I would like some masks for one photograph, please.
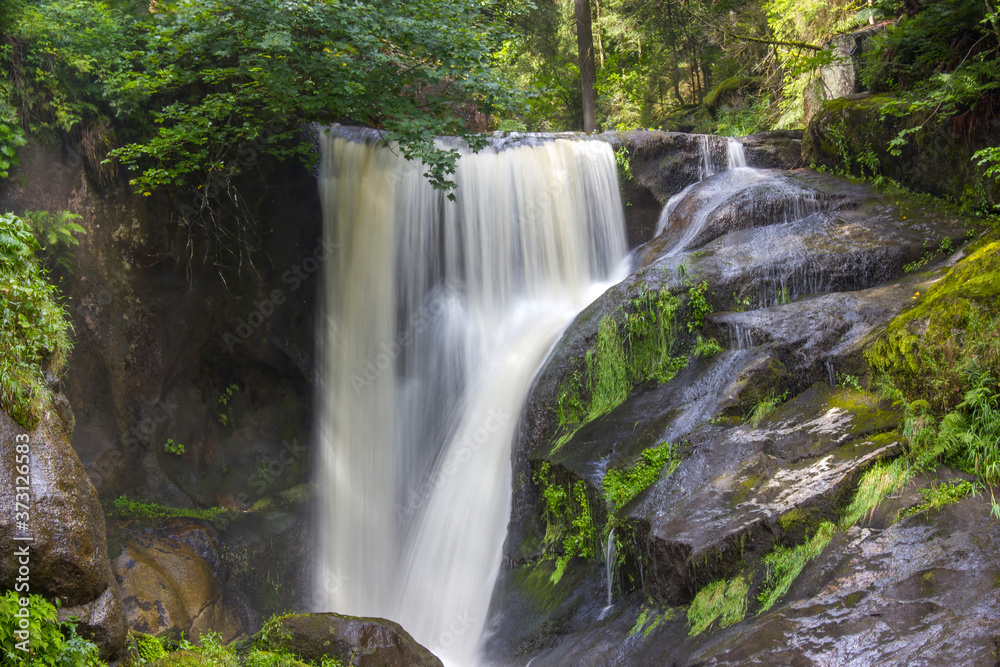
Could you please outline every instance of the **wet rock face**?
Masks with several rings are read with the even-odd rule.
[[[883,531],[856,527],[837,539],[791,591],[790,602],[782,608],[722,631],[692,651],[687,664],[746,665],[817,663],[846,664],[995,664],[997,657],[996,633],[1000,628],[1000,596],[997,591],[997,576],[1000,571],[1000,528],[989,516],[989,502],[979,498],[969,498],[931,515],[917,515]]]
[[[325,656],[339,661],[343,664],[359,667],[441,667],[442,663],[429,651],[418,643],[398,624],[384,619],[352,617],[332,613],[291,615],[280,618],[273,628],[269,628],[257,638],[258,645],[265,650],[286,651],[317,665]]]
[[[628,159],[633,178],[622,183],[623,200],[626,204],[625,215],[629,246],[633,248],[653,239],[662,206],[674,195],[705,177],[706,167],[712,173],[723,171],[727,165],[727,139],[722,137],[674,132],[645,131],[605,132],[602,137],[611,142],[616,149],[623,147],[628,150]],[[747,161],[750,166],[764,168],[791,168],[798,162],[801,150],[801,132],[795,131],[764,132],[741,140],[745,144]]]
[[[653,568],[646,570],[646,591],[673,605],[687,604],[700,587],[714,580],[736,574],[743,559],[725,558],[726,552],[767,552],[776,541],[795,543],[779,521],[794,510],[797,524],[815,525],[824,520],[836,520],[838,510],[845,504],[860,474],[876,460],[898,454],[902,450],[896,435],[879,436],[896,427],[899,415],[855,392],[818,384],[784,405],[758,429],[745,426],[722,430],[710,428],[691,435],[690,454],[672,475],[656,482],[626,508],[623,517],[634,526],[638,541],[646,545]]]
[[[94,488],[69,443],[67,426],[51,408],[34,431],[27,433],[4,412],[0,412],[0,506],[8,509],[0,519],[0,538],[5,545],[27,545],[30,571],[30,592],[62,601],[63,616],[76,615],[81,619],[81,634],[97,643],[104,658],[116,656],[124,644],[127,629],[118,590],[109,565],[104,517]],[[14,548],[10,546],[0,556],[0,588],[14,589],[20,565]],[[24,463],[16,459],[15,438],[27,434],[30,452],[28,456],[30,498],[16,497],[17,487],[24,486],[20,468]],[[28,505],[29,531],[19,530],[14,521],[16,502]],[[13,537],[20,534],[33,536],[32,542],[15,542]]]
[[[822,555],[805,568],[781,604],[767,612],[709,634],[689,637],[683,608],[670,610],[641,622],[642,601],[625,599],[600,621],[598,610],[590,611],[585,623],[578,619],[575,627],[588,629],[568,633],[533,653],[532,665],[622,666],[642,664],[705,665],[811,665],[938,664],[993,665],[997,659],[996,633],[1000,628],[1000,602],[996,581],[1000,568],[1000,527],[989,515],[989,500],[970,497],[933,513],[922,513],[883,529],[856,527],[834,538]]]
[[[938,269],[911,275],[903,267],[923,257],[943,258],[937,248],[959,247],[967,232],[954,210],[900,197],[890,201],[866,186],[818,173],[729,170],[702,180],[676,198],[662,234],[633,253],[635,272],[585,309],[567,329],[538,375],[524,410],[513,457],[515,488],[505,556],[507,565],[498,582],[486,655],[502,664],[684,664],[711,664],[724,652],[731,664],[805,664],[804,653],[762,653],[734,639],[721,654],[699,653],[733,628],[689,639],[685,612],[698,591],[714,582],[746,575],[754,588],[747,594],[754,611],[767,569],[765,556],[810,540],[822,522],[838,525],[861,477],[874,463],[900,455],[899,412],[870,395],[836,386],[844,374],[866,375],[862,351],[881,326],[904,310],[940,276]],[[678,295],[705,280],[712,309],[701,332],[722,342],[724,351],[708,358],[689,358],[687,366],[665,385],[652,381],[634,385],[623,402],[562,439],[556,408],[561,392],[596,346],[601,318],[632,312],[645,296],[665,288]],[[611,576],[616,606],[606,610],[608,577],[595,544],[592,559],[573,558],[556,584],[549,580],[560,545],[547,542],[546,501],[534,474],[545,465],[547,484],[585,485],[593,529],[605,540],[608,517],[614,514],[619,567]],[[609,469],[623,470],[641,460],[643,452],[664,442],[682,444],[682,458],[620,509],[605,506],[603,483]],[[751,410],[786,393],[790,398],[756,426],[747,423]],[[809,607],[795,607],[801,645],[809,643]],[[762,628],[782,612],[773,610],[742,624],[772,641]],[[837,537],[832,544],[841,561],[857,556],[857,544]],[[819,581],[808,570],[801,581]]]

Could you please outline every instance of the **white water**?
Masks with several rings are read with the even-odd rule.
[[[710,135],[700,135],[700,157],[698,177],[698,181],[687,186],[669,199],[660,214],[654,236],[657,236],[668,228],[671,214],[679,203],[684,200],[692,188],[700,182],[722,171],[716,169],[712,160],[710,139],[715,138]],[[747,162],[744,148],[740,140],[730,137],[726,137],[726,170],[747,168]],[[672,256],[679,248],[675,248],[666,256]],[[692,236],[684,242],[691,241]]]
[[[520,410],[532,379],[554,339],[574,316],[617,278],[627,250],[614,154],[605,142],[559,139],[462,156],[456,176],[456,203],[429,188],[418,167],[372,145],[367,133],[337,128],[322,139],[321,185],[327,237],[338,247],[327,268],[320,396],[320,550],[316,580],[320,610],[392,618],[450,665],[473,665],[499,567],[510,507],[510,451]]]

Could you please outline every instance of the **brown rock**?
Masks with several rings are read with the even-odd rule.
[[[155,536],[136,536],[126,543],[121,554],[112,565],[120,587],[126,616],[130,627],[146,634],[157,635],[167,632],[183,632],[196,641],[201,633],[209,630],[220,634],[226,643],[244,635],[244,629],[239,615],[226,601],[223,592],[223,583],[203,557],[190,545],[178,539]]]
[[[108,560],[104,518],[96,492],[69,442],[66,430],[72,419],[65,417],[69,407],[63,403],[58,410],[50,406],[34,431],[29,433],[30,498],[27,503],[15,495],[22,484],[14,437],[26,434],[4,411],[0,413],[0,507],[11,508],[0,516],[0,541],[11,546],[14,535],[27,534],[34,539],[28,543],[31,592],[59,600],[83,619],[81,635],[96,642],[104,658],[116,656],[123,645],[126,631],[123,612]],[[11,548],[0,553],[0,587],[13,588],[20,564]],[[18,501],[27,506],[29,531],[17,530],[14,510]]]
[[[351,617],[332,613],[317,614],[298,614],[285,616],[277,620],[275,627],[268,627],[257,636],[257,644],[264,644],[262,648],[288,651],[308,662],[317,662],[327,656],[356,667],[441,667],[441,661],[428,650],[418,643],[397,623],[383,619]]]

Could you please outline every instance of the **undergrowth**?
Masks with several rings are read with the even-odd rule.
[[[14,591],[8,591],[0,597],[0,667],[21,667],[26,664],[35,667],[105,667],[99,658],[97,646],[78,635],[75,623],[71,620],[64,622],[58,622],[58,609],[44,598],[36,594],[24,597],[28,605],[21,606],[21,595]],[[26,619],[26,625],[22,627],[21,618]]]

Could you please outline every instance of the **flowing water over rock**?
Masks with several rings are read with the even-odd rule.
[[[542,492],[535,483],[515,487],[505,569],[498,583],[485,655],[499,665],[774,664],[824,662],[862,664],[865,659],[885,660],[893,653],[871,634],[852,629],[851,646],[837,646],[835,623],[869,629],[868,614],[892,613],[893,621],[914,629],[916,646],[940,646],[947,631],[970,637],[968,647],[943,654],[979,661],[1000,623],[1000,610],[984,596],[965,596],[989,617],[980,634],[974,614],[941,622],[935,608],[957,609],[959,596],[940,596],[924,608],[874,601],[887,590],[907,588],[919,567],[942,568],[933,558],[920,556],[898,576],[879,561],[869,567],[886,581],[876,587],[863,575],[878,544],[894,550],[886,557],[894,563],[912,562],[912,524],[901,524],[899,537],[883,538],[855,527],[833,540],[831,562],[803,578],[812,582],[797,594],[808,596],[828,585],[811,603],[792,601],[754,619],[765,556],[778,548],[801,544],[822,521],[838,522],[861,474],[876,462],[900,454],[898,409],[869,395],[834,386],[841,374],[864,370],[861,352],[879,326],[899,313],[936,279],[935,274],[907,275],[903,268],[938,247],[961,243],[967,230],[951,210],[902,198],[893,202],[865,185],[814,172],[751,169],[734,165],[730,169],[707,175],[666,201],[656,237],[635,251],[637,270],[581,312],[555,345],[528,398],[514,455],[514,477],[527,480],[544,464],[552,484],[586,485],[594,531],[613,527],[619,555],[616,565],[574,558],[558,580],[554,575]],[[622,403],[560,440],[554,406],[581,359],[594,351],[600,324],[662,289],[682,294],[703,281],[715,314],[708,316],[702,336],[714,336],[728,349],[707,359],[690,356],[687,367],[666,385],[653,381],[635,385]],[[750,576],[750,617],[735,627],[690,639],[685,613],[696,592],[712,582]],[[643,452],[662,442],[683,443],[683,459],[622,508],[607,507],[602,499],[604,475],[642,460]],[[794,397],[756,425],[744,422],[753,407],[782,394]],[[958,534],[955,555],[970,547],[988,570],[998,562]],[[790,631],[800,644],[786,649],[778,634]],[[608,608],[607,582],[613,571],[615,606]],[[974,568],[964,568],[955,580],[975,581]],[[913,656],[920,652],[900,639],[895,648]],[[840,611],[859,598],[872,602]],[[837,572],[848,572],[849,581],[834,581]],[[1000,541],[1000,531],[992,529],[987,540]]]
[[[327,238],[338,248],[327,270],[320,414],[321,549],[317,583],[325,611],[386,617],[399,623],[448,663],[470,665],[485,621],[510,509],[510,449],[524,397],[539,364],[561,329],[612,280],[627,251],[614,156],[608,143],[555,136],[508,140],[459,161],[454,203],[429,187],[417,166],[378,146],[370,132],[338,128],[322,137],[323,160],[321,177]]]

